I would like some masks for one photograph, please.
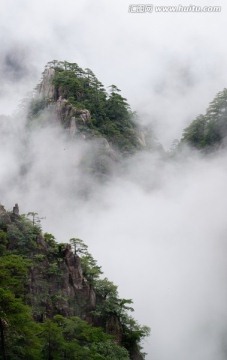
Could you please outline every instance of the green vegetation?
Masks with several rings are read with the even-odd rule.
[[[131,358],[140,351],[140,340],[149,334],[148,327],[140,326],[127,312],[132,311],[131,300],[119,298],[116,286],[106,278],[101,278],[102,272],[96,261],[88,251],[87,245],[80,239],[74,238],[70,240],[71,244],[57,243],[53,235],[48,233],[43,235],[39,224],[35,220],[39,215],[35,213],[29,213],[31,220],[25,215],[20,216],[6,211],[1,206],[0,219],[0,360],[34,359],[41,360],[72,360],[76,359],[101,360],[126,360]],[[90,294],[93,294],[93,302]]]
[[[210,104],[205,115],[199,115],[184,131],[182,139],[182,143],[186,143],[198,149],[205,150],[209,149],[218,148],[225,141],[227,134],[227,89],[222,90],[224,91],[218,93],[214,100]]]
[[[129,359],[128,353],[126,349],[115,344],[111,337],[100,328],[91,326],[84,321],[77,317],[66,318],[60,315],[56,315],[52,320],[47,320],[42,324],[39,336],[42,343],[42,348],[41,353],[42,359],[66,360],[83,359],[93,360],[118,359],[126,360]]]
[[[138,140],[138,129],[134,120],[134,115],[130,109],[126,99],[120,95],[120,91],[115,85],[111,85],[108,92],[90,69],[82,69],[76,63],[62,62],[54,60],[48,63],[46,69],[55,69],[53,80],[54,90],[54,99],[33,99],[30,104],[30,118],[33,118],[41,113],[41,112],[49,102],[58,100],[60,96],[65,99],[63,113],[63,124],[66,128],[69,124],[68,117],[70,106],[78,110],[85,109],[89,110],[91,117],[85,124],[82,120],[76,125],[80,131],[86,133],[86,135],[104,137],[107,139],[110,144],[124,152],[129,153],[139,149],[141,145]],[[43,75],[45,78],[45,70]]]

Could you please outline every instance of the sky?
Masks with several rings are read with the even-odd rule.
[[[225,43],[227,9],[224,1],[199,1],[201,6],[222,6],[221,13],[128,13],[130,2],[124,0],[110,1],[56,1],[1,0],[0,30],[1,41],[0,64],[1,85],[0,90],[0,190],[0,202],[10,209],[17,201],[22,212],[36,211],[43,220],[44,230],[55,234],[58,241],[67,241],[72,237],[79,237],[83,239],[109,279],[119,285],[120,296],[134,299],[135,316],[140,322],[151,327],[151,335],[144,344],[148,360],[226,360],[227,311],[226,306],[227,289],[225,252],[226,248],[226,211],[227,155],[224,151],[207,158],[189,151],[169,162],[157,153],[141,153],[126,161],[105,184],[87,175],[80,166],[81,159],[89,157],[94,149],[94,144],[71,141],[59,126],[51,124],[47,127],[34,129],[29,137],[25,130],[23,116],[9,117],[40,80],[45,64],[54,59],[76,62],[83,68],[90,68],[105,86],[113,84],[118,86],[143,124],[151,124],[158,139],[167,151],[173,140],[180,138],[183,130],[198,114],[203,113],[214,96],[226,86],[227,80],[226,66],[227,54]],[[152,5],[178,5],[178,2],[167,0]],[[85,189],[89,189],[89,196],[85,199],[80,195]],[[191,5],[184,0],[181,5]],[[21,168],[26,170],[22,175]]]

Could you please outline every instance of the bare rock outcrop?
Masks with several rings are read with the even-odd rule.
[[[55,95],[55,88],[53,82],[55,71],[53,68],[49,67],[45,69],[41,83],[37,86],[37,96],[42,97],[50,101],[51,101],[54,99]]]

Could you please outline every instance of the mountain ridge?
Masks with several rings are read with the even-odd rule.
[[[127,359],[140,360],[144,358],[140,350],[140,340],[148,334],[148,328],[140,326],[127,312],[133,308],[127,306],[133,301],[118,298],[117,287],[106,278],[100,278],[102,272],[82,240],[75,238],[71,239],[70,243],[57,243],[53,235],[48,233],[43,234],[39,222],[38,214],[31,212],[26,216],[19,214],[19,208],[16,203],[12,212],[7,212],[4,207],[0,205],[0,257],[1,261],[0,272],[0,288],[3,292],[0,297],[0,347],[2,351],[0,358],[4,360],[25,359],[98,359]],[[28,326],[40,328],[40,332],[45,330],[49,336],[57,336],[57,332],[62,338],[62,345],[55,345],[56,349],[51,349],[51,354],[44,350],[46,346],[53,348],[53,344],[33,334],[35,344],[29,344],[29,340],[23,332],[29,331]],[[14,323],[15,319],[13,307],[21,305],[21,312],[28,317],[26,330],[20,329],[21,324]],[[92,334],[99,330],[100,336],[96,335],[96,341],[91,338],[80,340],[84,335],[78,329],[78,320],[82,331],[88,331]],[[64,326],[71,321],[75,329],[73,337],[69,340],[65,334]],[[68,346],[72,347],[72,354],[66,356]],[[20,346],[20,338],[24,341],[24,351]],[[80,348],[81,356],[75,355]],[[5,299],[11,297],[10,304]],[[35,356],[35,348],[39,355]],[[75,340],[77,346],[73,347]],[[102,345],[103,349],[97,350]],[[52,331],[49,326],[53,327]]]

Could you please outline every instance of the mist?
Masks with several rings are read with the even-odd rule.
[[[221,360],[226,358],[227,311],[226,307],[227,293],[227,267],[225,253],[227,249],[226,232],[226,212],[227,202],[224,195],[227,181],[227,153],[223,152],[205,157],[188,149],[176,157],[171,157],[155,152],[143,152],[124,160],[119,166],[115,166],[111,176],[103,181],[87,171],[86,164],[96,150],[96,144],[77,139],[72,139],[48,113],[43,115],[45,122],[29,130],[25,126],[24,118],[13,119],[7,118],[1,120],[1,132],[3,140],[0,146],[1,203],[10,210],[17,201],[21,213],[36,211],[42,219],[43,230],[54,234],[58,242],[66,242],[73,237],[78,237],[83,239],[109,279],[119,285],[120,296],[134,299],[135,316],[138,321],[151,327],[151,337],[145,340],[144,349],[148,354],[147,359],[170,359]]]
[[[43,0],[35,3],[27,0],[13,1],[3,0],[0,30],[1,40],[0,71],[1,78],[0,99],[0,203],[10,210],[18,202],[21,214],[36,211],[42,219],[43,230],[54,234],[58,242],[66,242],[74,236],[83,239],[108,278],[119,286],[120,297],[133,298],[136,320],[151,327],[151,335],[143,344],[149,360],[225,360],[227,355],[226,335],[227,331],[227,266],[226,259],[227,237],[226,212],[227,154],[224,150],[205,157],[189,149],[173,158],[156,152],[142,152],[122,161],[121,165],[111,164],[111,176],[102,181],[87,170],[98,152],[97,144],[73,139],[65,132],[50,114],[46,113],[40,125],[29,130],[25,124],[25,114],[14,111],[22,99],[27,97],[39,80],[45,64],[53,59],[77,62],[83,68],[89,67],[105,85],[116,84],[138,115],[140,123],[151,125],[157,138],[167,151],[175,138],[180,139],[183,130],[199,113],[203,113],[216,93],[224,88],[227,82],[226,68],[227,52],[222,39],[226,29],[226,12],[224,0],[219,2],[222,7],[222,13],[196,14],[129,14],[127,1],[100,0],[94,7],[88,0],[82,2]],[[216,5],[208,0],[199,2],[205,5]],[[171,0],[166,0],[162,5],[175,5]]]
[[[128,12],[129,2],[125,0],[98,1],[95,6],[88,0],[80,1],[66,0],[65,2],[49,0],[36,2],[27,0],[20,0],[16,2],[12,0],[2,0],[2,10],[0,30],[1,41],[0,72],[2,82],[1,87],[0,112],[10,114],[17,104],[38,81],[46,63],[54,59],[76,62],[83,68],[90,68],[105,86],[116,84],[131,105],[141,116],[141,121],[154,124],[157,136],[167,150],[174,138],[179,138],[184,127],[197,115],[203,112],[215,94],[226,86],[226,72],[227,52],[223,42],[223,35],[226,31],[226,6],[224,0],[218,1],[223,11],[216,13],[167,13],[133,14]],[[215,5],[212,0],[201,0],[199,5],[210,6]],[[159,5],[177,5],[171,0],[158,2]],[[189,5],[184,0],[181,5]]]

